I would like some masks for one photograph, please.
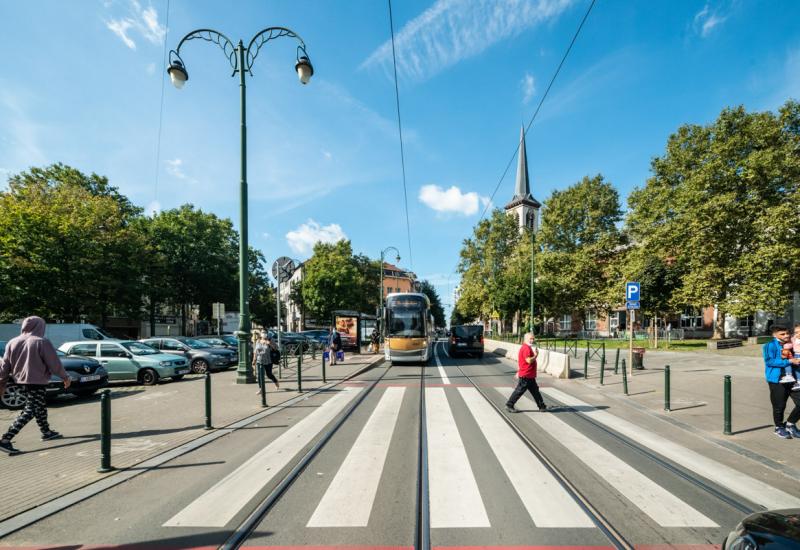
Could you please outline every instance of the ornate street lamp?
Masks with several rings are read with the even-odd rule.
[[[239,362],[237,372],[237,383],[255,383],[255,378],[249,367],[251,324],[249,310],[248,267],[248,214],[247,191],[246,136],[246,92],[245,73],[252,75],[252,66],[262,46],[271,40],[282,37],[294,38],[298,41],[295,69],[302,84],[307,84],[313,74],[313,68],[307,54],[304,41],[290,29],[279,27],[269,27],[256,34],[245,48],[241,39],[235,47],[232,41],[223,34],[211,29],[199,29],[191,32],[182,38],[175,50],[170,51],[169,56],[170,64],[167,71],[174,86],[179,89],[183,87],[190,77],[180,54],[182,46],[189,41],[199,39],[218,45],[227,57],[233,71],[232,76],[239,74],[241,111],[241,125],[240,236],[239,259],[240,320],[237,335],[238,340]]]

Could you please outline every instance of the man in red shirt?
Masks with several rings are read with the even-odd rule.
[[[526,391],[530,391],[538,407],[539,411],[546,411],[546,406],[540,392],[536,381],[537,371],[537,362],[538,350],[533,347],[534,343],[534,334],[529,332],[525,334],[523,343],[520,348],[518,356],[518,372],[516,376],[519,379],[516,387],[506,403],[506,411],[513,413],[519,412],[515,407],[515,403],[523,396]]]

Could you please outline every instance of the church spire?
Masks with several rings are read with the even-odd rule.
[[[515,190],[515,194],[513,200],[526,199],[532,199],[530,192],[527,161],[525,139],[524,127],[521,126],[520,135],[518,161]]]

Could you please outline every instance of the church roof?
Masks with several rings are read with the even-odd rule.
[[[515,189],[515,194],[512,199],[505,207],[506,211],[521,204],[525,204],[539,209],[542,205],[531,195],[530,190],[528,171],[524,128],[521,126],[518,160]]]

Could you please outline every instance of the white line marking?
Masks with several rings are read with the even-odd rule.
[[[442,365],[437,352],[436,353],[437,348],[434,346],[434,356],[443,385],[444,384],[450,385],[450,381]]]
[[[556,440],[659,525],[665,527],[719,527],[716,523],[686,503],[580,432],[553,414],[534,412],[529,412],[525,414],[546,432],[554,436]],[[530,407],[535,407],[534,401],[527,396],[523,398]]]
[[[498,460],[533,521],[537,527],[572,528],[595,528],[594,523],[576,502],[491,406],[478,392],[475,388],[459,388],[459,391]]]
[[[366,527],[368,523],[399,412],[405,390],[405,387],[388,387],[383,395],[308,522],[307,527]]]
[[[223,527],[296,456],[362,389],[347,387],[280,436],[211,488],[164,524],[165,527],[191,526],[196,527]]]
[[[450,358],[449,353],[447,350],[447,346],[443,343],[442,347],[445,354],[448,358]]]
[[[444,388],[425,388],[427,419],[426,420],[428,444],[430,520],[432,528],[453,528],[490,527],[490,523],[468,458],[445,394]]]
[[[666,439],[607,412],[596,409],[592,406],[559,390],[551,388],[542,388],[543,392],[568,406],[581,407],[578,412],[585,415],[642,445],[683,466],[690,471],[707,478],[755,503],[770,509],[789,508],[800,508],[800,499],[714,460],[705,457],[694,451]]]

